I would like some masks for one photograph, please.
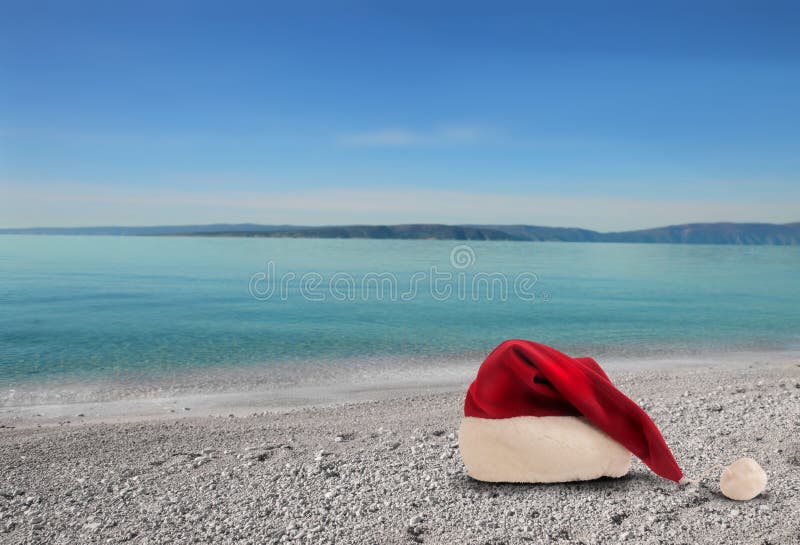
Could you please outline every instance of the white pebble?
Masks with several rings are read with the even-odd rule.
[[[751,458],[745,457],[737,460],[725,468],[720,479],[720,488],[724,495],[730,499],[743,501],[752,499],[760,494],[765,488],[767,481],[767,475],[758,463]]]

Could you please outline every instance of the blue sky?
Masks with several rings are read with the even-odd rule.
[[[311,3],[223,2],[0,2],[0,209],[0,226],[246,222],[307,224],[425,222],[522,223],[622,229],[692,221],[800,221],[800,8],[773,2],[680,3],[523,3],[517,4]]]

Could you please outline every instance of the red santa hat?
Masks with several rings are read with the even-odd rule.
[[[685,477],[656,425],[639,406],[615,387],[600,366],[592,358],[574,358],[542,344],[523,340],[510,340],[501,344],[484,361],[466,395],[463,418],[459,432],[459,447],[469,475],[478,480],[496,482],[560,482],[622,476],[629,471],[632,453],[658,475],[676,482],[697,482]],[[726,468],[722,478],[723,493],[734,499],[751,499],[762,491],[766,483],[766,474],[754,460],[743,458]]]

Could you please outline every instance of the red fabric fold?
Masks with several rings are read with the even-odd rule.
[[[524,340],[509,340],[498,346],[484,361],[467,393],[464,410],[465,416],[496,419],[523,416],[583,416],[629,450],[659,476],[678,482],[683,474],[656,425],[639,406],[615,387],[600,366],[592,358],[573,358],[546,345]]]

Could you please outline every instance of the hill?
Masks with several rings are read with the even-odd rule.
[[[226,224],[136,227],[110,226],[105,227],[31,228],[0,229],[0,234],[162,236],[325,238],[412,239],[530,241],[595,242],[754,245],[800,245],[800,222],[783,224],[755,223],[693,223],[640,230],[604,233],[587,229],[538,226],[521,224],[509,225],[454,225],[432,224],[382,225],[307,226],[244,224]]]
[[[187,233],[186,236],[237,236],[283,238],[358,238],[381,239],[429,239],[452,240],[528,240],[514,234],[491,228],[467,226],[458,226],[435,224],[410,224],[408,225],[364,225],[313,227],[266,230],[255,230],[239,232],[227,231],[211,231],[199,233]]]
[[[603,234],[603,240],[609,242],[668,243],[766,245],[800,245],[800,223],[793,223],[780,225],[763,223],[692,223],[651,229]]]

